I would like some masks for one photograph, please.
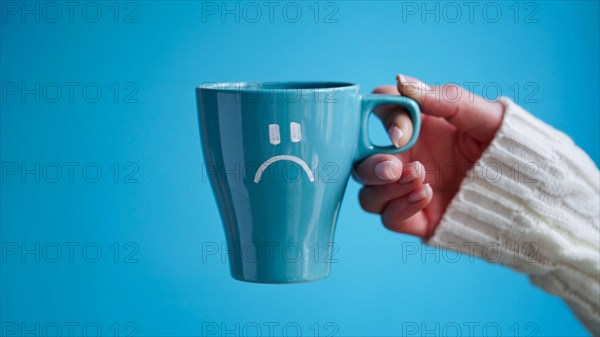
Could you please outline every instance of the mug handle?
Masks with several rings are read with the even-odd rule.
[[[361,130],[359,138],[357,161],[360,161],[376,153],[389,154],[397,154],[405,151],[412,147],[416,142],[420,132],[421,121],[420,108],[415,100],[402,96],[372,94],[370,95],[365,95],[361,97]],[[397,148],[393,145],[385,146],[378,146],[372,143],[369,138],[368,127],[368,120],[374,108],[385,104],[400,105],[407,110],[413,125],[413,133],[408,143],[404,146]]]

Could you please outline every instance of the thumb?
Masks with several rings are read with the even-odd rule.
[[[491,141],[501,124],[503,115],[504,107],[500,102],[490,102],[481,97],[470,92],[457,85],[452,84],[434,87],[428,85],[417,79],[402,75],[397,75],[397,86],[400,93],[417,101],[425,115],[443,118],[460,130],[468,134],[478,141],[487,143]]]

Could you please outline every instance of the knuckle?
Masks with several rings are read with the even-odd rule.
[[[371,213],[375,213],[371,211],[372,207],[372,203],[371,199],[369,195],[370,194],[367,188],[363,187],[359,192],[359,202],[362,208],[366,211]]]
[[[383,216],[382,214],[381,219],[383,226],[389,230],[394,231],[396,231],[395,223],[388,217],[387,218],[384,214]]]
[[[352,176],[357,182],[362,184],[363,182],[361,178],[358,173],[357,168],[358,167],[354,166],[351,171],[351,174]]]
[[[390,201],[383,210],[381,214],[381,219],[382,223],[387,229],[394,230],[397,224],[396,223],[396,219],[393,208],[395,201]]]
[[[368,185],[369,179],[369,167],[373,165],[370,164],[371,157],[369,157],[364,160],[356,165],[355,166],[353,170],[353,175],[354,177],[357,181],[358,182],[363,185]]]
[[[378,187],[363,187],[359,193],[359,202],[361,206],[366,212],[376,214],[381,214],[385,203],[378,191]]]

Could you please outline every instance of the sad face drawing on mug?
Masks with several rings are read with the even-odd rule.
[[[298,164],[306,174],[311,183],[315,181],[313,173],[306,162],[302,159],[296,156],[290,155],[277,155],[268,159],[259,166],[254,178],[254,183],[259,183],[265,170],[272,164],[281,161],[289,161]],[[269,141],[274,147],[281,143],[281,140],[279,124],[269,124],[268,133],[269,131]],[[301,124],[294,122],[290,122],[290,137],[291,142],[296,143],[300,142],[302,139]]]

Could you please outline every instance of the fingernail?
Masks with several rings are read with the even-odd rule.
[[[421,173],[422,168],[422,164],[420,162],[416,161],[405,165],[406,166],[408,171],[407,174],[403,175],[404,182],[406,183],[411,182],[422,176]]]
[[[403,135],[403,134],[402,130],[398,127],[394,125],[389,129],[388,133],[393,145],[398,148],[400,147],[399,141]]]
[[[426,174],[422,174],[420,173],[424,173],[425,169],[424,165],[418,161],[416,161],[415,164],[415,169],[417,173],[417,176],[419,176],[422,183],[423,182],[424,182],[426,178]],[[427,185],[430,187],[428,183]]]
[[[394,180],[397,178],[396,177],[393,171],[393,162],[390,160],[386,161],[385,161],[378,163],[375,167],[375,173],[377,177],[381,179],[386,181],[390,180]]]
[[[427,91],[431,90],[431,87],[425,83],[414,79],[411,81],[407,79],[404,75],[400,74],[398,74],[396,78],[403,86],[409,86],[415,88],[414,90],[421,91]]]
[[[408,202],[411,203],[415,203],[422,200],[426,198],[432,194],[432,190],[430,184],[426,184],[419,190],[411,193],[407,198]]]
[[[409,84],[409,83],[405,76],[401,74],[399,74],[396,76],[397,82],[398,80],[401,84],[405,85]]]

